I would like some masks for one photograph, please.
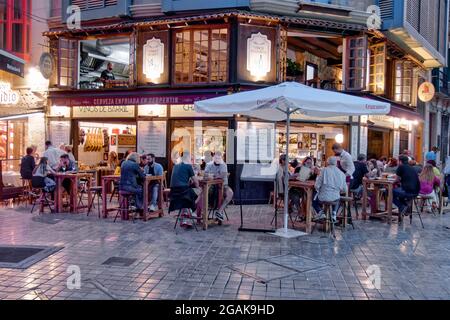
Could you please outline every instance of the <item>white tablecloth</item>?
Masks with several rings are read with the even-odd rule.
[[[7,171],[2,173],[2,179],[4,186],[15,186],[20,187],[22,186],[22,182],[20,174],[17,172],[9,171]]]

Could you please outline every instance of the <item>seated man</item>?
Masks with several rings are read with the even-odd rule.
[[[310,157],[306,157],[303,161],[301,165],[296,167],[294,173],[293,177],[300,181],[304,182],[310,180],[315,180],[317,177],[317,173],[319,172],[318,168],[315,168],[313,164],[313,159]],[[291,188],[289,191],[289,198],[291,199],[292,207],[292,211],[298,212],[300,205],[300,200],[303,196],[304,192],[300,189],[296,188]]]
[[[68,154],[64,154],[60,156],[60,162],[57,168],[56,172],[63,173],[73,173],[77,172],[77,167],[75,162],[71,161]],[[62,185],[68,194],[70,194],[71,184],[71,183],[70,179],[65,179],[62,181]]]
[[[358,160],[354,163],[355,169],[353,173],[353,178],[351,181],[350,186],[350,190],[351,190],[353,194],[359,198],[361,198],[363,190],[363,179],[364,177],[368,177],[369,172],[366,160],[367,160],[366,156],[364,154],[360,154],[357,159]]]
[[[221,152],[217,151],[214,156],[213,161],[207,164],[205,170],[205,174],[213,174],[215,178],[219,178],[224,180],[224,192],[222,204],[215,213],[215,216],[218,221],[224,221],[224,209],[232,199],[234,194],[232,189],[228,185],[228,172],[226,163],[224,163]]]
[[[172,170],[169,199],[170,199],[169,212],[182,209],[192,209],[192,216],[194,217],[197,215],[193,212],[196,210],[196,201],[198,197],[197,194],[192,187],[199,188],[199,183],[197,178],[194,173],[191,161],[191,157],[189,151],[184,151],[181,158],[181,162],[175,165]],[[181,223],[182,226],[188,226],[191,221],[183,220]]]
[[[138,163],[139,159],[139,155],[135,152],[132,152],[122,164],[121,169],[119,185],[119,190],[131,193],[135,195],[135,201],[138,212],[143,212],[143,187],[139,182],[145,178],[144,171],[140,168]]]
[[[337,210],[339,205],[340,194],[347,192],[346,176],[337,166],[337,157],[330,157],[327,162],[328,166],[322,170],[315,183],[315,187],[317,194],[313,203],[313,207],[318,214],[317,219],[324,219],[325,215],[322,209],[322,202],[335,202],[335,205],[333,205],[331,219],[334,224],[336,221]]]
[[[399,215],[404,214],[408,214],[407,210],[408,208],[408,199],[414,198],[419,194],[420,190],[420,181],[418,175],[414,169],[414,168],[409,165],[409,158],[404,155],[399,156],[400,164],[396,172],[397,178],[397,182],[400,182],[401,186],[393,190],[393,200],[394,204],[398,207],[399,211]]]
[[[147,164],[144,168],[144,173],[147,175],[158,176],[162,176],[164,175],[164,171],[162,165],[156,162],[156,158],[154,154],[150,153],[151,154],[147,154]],[[151,199],[151,205],[150,203],[149,211],[153,211],[157,210],[158,199],[159,195],[160,185],[158,182],[152,182],[151,185],[152,194]]]

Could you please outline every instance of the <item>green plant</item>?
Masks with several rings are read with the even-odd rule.
[[[302,67],[299,63],[296,62],[291,60],[292,59],[287,58],[287,65],[286,72],[287,76],[294,76],[294,77],[302,75],[304,71]]]

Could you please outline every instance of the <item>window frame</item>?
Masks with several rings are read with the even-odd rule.
[[[414,76],[415,78],[414,71],[414,65],[412,61],[406,60],[402,60],[398,59],[394,61],[394,68],[393,73],[394,71],[393,92],[393,99],[395,102],[411,106],[413,103],[413,90]],[[405,77],[405,72],[406,74],[407,69],[405,69],[405,65],[409,65],[410,77]],[[400,84],[397,84],[398,76],[397,72],[400,71]],[[404,84],[408,78],[410,82],[409,86]],[[405,93],[404,90],[407,87],[409,87],[409,93]],[[398,70],[397,67],[400,63],[402,67],[401,70]],[[405,95],[409,95],[409,100],[405,100]],[[400,99],[397,98],[400,94]],[[401,88],[399,92],[398,88]]]
[[[12,53],[18,57],[27,61],[29,61],[30,57],[31,45],[31,23],[32,1],[28,0],[17,0],[21,5],[21,11],[20,9],[21,16],[18,18],[15,17],[15,0],[3,0],[5,5],[6,13],[5,19],[0,19],[0,24],[3,24],[6,37],[5,38],[5,43],[2,49]],[[22,29],[20,35],[21,37],[20,42],[21,50],[17,51],[13,47],[14,40],[13,33],[13,29],[15,25],[21,25]]]
[[[345,62],[345,86],[346,90],[353,91],[363,91],[367,90],[368,86],[368,62],[370,52],[369,51],[367,34],[366,35],[358,36],[349,37],[345,38],[345,56],[344,54]],[[350,86],[351,79],[359,79],[355,77],[350,78],[351,70],[362,70],[361,73],[362,77],[360,86]],[[354,58],[350,57],[350,53],[352,49],[357,51],[358,50],[363,50],[363,56]],[[352,40],[358,41],[358,39],[362,40],[362,46],[350,47]],[[362,60],[362,64],[359,68],[356,63],[352,68],[350,63],[352,59],[356,61],[358,60]]]
[[[212,25],[193,26],[186,28],[181,28],[173,30],[172,39],[172,56],[173,66],[171,71],[172,83],[176,85],[185,86],[192,86],[214,84],[225,84],[229,82],[230,70],[229,71],[230,57],[230,25],[216,24]],[[213,29],[217,30],[226,29],[227,33],[227,37],[226,41],[227,45],[226,52],[226,73],[224,81],[211,81],[212,67],[211,69],[212,55],[212,31]],[[203,31],[208,30],[208,47],[207,70],[207,81],[203,82],[194,82],[194,74],[193,69],[195,61],[194,44],[194,31]],[[181,54],[177,50],[177,33],[189,32],[189,56],[188,60],[189,68],[189,72],[187,81],[181,80],[177,80],[176,71],[177,73],[177,64],[182,66],[186,63],[182,60],[181,62],[177,62],[177,54]]]
[[[385,42],[374,44],[369,46],[370,55],[369,60],[369,83],[368,87],[371,92],[375,94],[381,94],[379,95],[385,94],[386,90],[386,71],[387,65],[386,61],[387,55],[387,47]],[[377,80],[377,76],[381,76],[383,85],[382,86],[378,85],[380,84]],[[380,47],[384,48],[382,53],[378,53],[376,50]],[[377,63],[377,57],[382,57],[382,63]],[[377,67],[382,65],[382,71],[377,73]],[[380,86],[383,89],[377,90]],[[373,67],[373,72],[371,71]]]

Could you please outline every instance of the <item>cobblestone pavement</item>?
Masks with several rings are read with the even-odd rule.
[[[412,226],[408,221],[400,225],[395,222],[390,225],[380,221],[355,221],[355,229],[337,230],[335,241],[317,229],[313,234],[293,239],[283,239],[266,234],[239,231],[239,207],[231,206],[228,210],[229,220],[221,226],[213,225],[206,231],[173,229],[174,215],[148,221],[118,221],[114,224],[112,219],[99,219],[93,214],[88,217],[84,214],[29,214],[29,208],[0,208],[0,245],[33,245],[60,246],[64,248],[25,270],[0,268],[0,299],[269,299],[450,299],[450,213],[441,216],[423,215],[425,229],[421,228],[418,218],[414,216]],[[272,207],[266,206],[244,206],[247,226],[268,226],[272,217]],[[67,289],[68,268],[73,264],[81,269],[81,289]],[[376,289],[369,277],[371,264],[380,267],[380,287]],[[104,265],[105,261],[112,257],[131,258],[129,266]]]

